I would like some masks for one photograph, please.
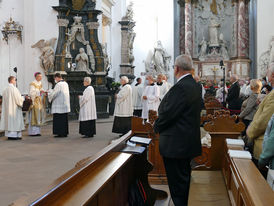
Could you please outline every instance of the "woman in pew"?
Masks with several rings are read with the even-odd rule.
[[[257,102],[258,94],[259,96],[262,86],[262,84],[260,80],[258,79],[253,79],[250,81],[250,85],[252,92],[252,93],[243,103],[241,108],[241,112],[239,116],[243,121],[246,127],[247,128],[252,120],[256,112],[258,107]],[[246,128],[243,135],[245,135]]]
[[[79,106],[80,104],[79,119],[80,123],[79,130],[80,135],[84,135],[83,138],[88,138],[93,137],[96,133],[96,121],[97,117],[96,110],[95,95],[93,87],[89,84],[91,84],[91,78],[89,77],[85,77],[83,83],[86,88],[83,93],[83,96],[79,96]]]

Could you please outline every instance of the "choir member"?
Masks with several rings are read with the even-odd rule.
[[[132,88],[132,93],[133,97],[132,95],[133,107],[134,110],[133,115],[136,116],[141,117],[142,111],[142,101],[143,87],[141,83],[142,83],[142,79],[141,78],[137,78],[137,82]]]
[[[114,121],[112,131],[113,133],[117,133],[122,134],[119,136],[121,136],[131,130],[131,118],[133,114],[132,95],[132,89],[130,85],[128,84],[129,80],[126,76],[122,76],[120,80],[122,87],[118,94],[117,93],[116,100],[114,114]]]
[[[79,96],[79,107],[80,105],[79,118],[80,123],[79,130],[80,135],[84,135],[83,138],[88,138],[93,137],[96,133],[96,123],[97,115],[96,110],[95,95],[94,88],[90,85],[91,83],[91,78],[89,77],[85,77],[83,83],[86,88],[84,91],[82,96]]]
[[[45,104],[46,96],[45,98],[46,93],[44,92],[41,80],[42,80],[42,75],[40,72],[36,72],[34,76],[35,76],[35,80],[34,81],[30,83],[29,94],[32,100],[32,105],[30,110],[28,114],[29,120],[28,134],[31,136],[41,136],[41,128],[40,128],[44,121]]]
[[[160,90],[158,86],[154,83],[154,80],[152,76],[150,75],[149,74],[146,78],[147,84],[142,97],[142,106],[143,104],[142,111],[142,118],[144,119],[148,119],[148,116],[149,110],[157,111],[160,101]]]
[[[54,137],[67,137],[68,133],[69,133],[68,124],[68,114],[70,111],[70,97],[68,84],[63,80],[61,75],[60,73],[56,73],[54,77],[56,85],[55,86],[53,90],[54,91],[49,92],[48,96],[49,102],[50,102],[52,103],[51,108],[51,112],[53,115],[53,132],[56,136]]]
[[[22,130],[24,130],[24,124],[22,110],[24,99],[19,91],[16,87],[16,79],[14,76],[10,76],[8,79],[9,84],[7,88],[3,91],[2,98],[2,110],[1,117],[0,130],[6,131],[5,132],[5,136],[7,136],[9,140],[17,140],[21,139],[22,135]]]

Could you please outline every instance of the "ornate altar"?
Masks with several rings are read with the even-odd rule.
[[[83,91],[83,78],[87,76],[92,77],[92,83],[95,89],[96,97],[97,112],[99,118],[103,118],[108,117],[108,112],[107,108],[109,97],[108,91],[106,87],[106,80],[107,72],[104,63],[106,62],[104,53],[98,39],[98,28],[99,26],[98,17],[102,12],[95,9],[96,4],[96,0],[59,0],[59,6],[55,6],[52,8],[58,12],[57,20],[59,25],[59,34],[55,56],[54,71],[48,74],[51,79],[55,72],[61,72],[70,86],[71,100],[71,106],[72,114],[77,114],[79,110],[78,95],[81,95]]]
[[[3,40],[5,40],[8,44],[9,38],[10,35],[15,35],[20,42],[22,43],[22,34],[23,26],[17,22],[16,22],[10,17],[9,21],[5,22],[4,21],[4,26],[2,28]]]
[[[249,77],[250,70],[249,47],[249,29],[248,8],[249,0],[180,0],[178,0],[181,9],[180,14],[180,52],[188,54],[193,58],[196,75],[198,75],[205,80],[219,80],[224,77],[222,69],[216,70],[214,68],[219,68],[219,63],[222,59],[225,65],[227,77],[233,74],[237,74],[241,78]]]

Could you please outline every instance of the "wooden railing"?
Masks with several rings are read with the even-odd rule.
[[[231,203],[231,205],[236,206],[267,206],[274,205],[274,193],[264,178],[256,167],[252,160],[247,159],[231,158],[228,154],[228,149],[244,150],[239,146],[228,146],[225,142],[224,152],[225,156],[222,169],[228,193]]]
[[[138,180],[142,183],[146,196],[148,205],[152,206],[157,198],[163,198],[168,195],[164,192],[151,188],[148,182],[148,173],[152,170],[153,166],[147,159],[147,153],[146,151],[141,154],[134,154],[122,153],[121,151],[125,146],[127,141],[134,135],[145,135],[147,129],[151,126],[147,123],[143,123],[140,118],[132,118],[133,132],[130,132],[112,143],[95,155],[84,159],[77,163],[74,168],[69,171],[56,180],[42,191],[29,197],[20,199],[11,204],[14,206],[22,206],[26,205],[37,206],[59,206],[63,205],[72,206],[80,205],[103,206],[124,206],[128,205],[128,202],[130,186]]]

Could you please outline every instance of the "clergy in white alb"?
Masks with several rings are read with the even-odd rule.
[[[164,81],[163,75],[161,74],[159,74],[157,78],[157,86],[159,87],[160,91],[160,102],[164,97],[166,93],[167,93],[169,89],[168,88],[168,84],[165,82]]]
[[[149,110],[157,111],[160,103],[160,90],[158,86],[154,83],[154,81],[153,77],[149,75],[149,76],[146,77],[147,81],[147,85],[144,90],[142,98],[142,106],[143,104],[142,111],[142,118],[144,119],[148,119]]]
[[[56,84],[53,90],[49,92],[48,96],[48,100],[52,103],[51,108],[51,112],[53,115],[53,132],[56,136],[54,137],[67,137],[68,133],[69,133],[68,122],[68,114],[70,111],[70,100],[69,87],[67,83],[63,80],[61,75],[60,73],[56,73],[54,77],[55,79]]]
[[[80,108],[79,115],[79,119],[80,123],[79,128],[79,134],[84,135],[83,138],[87,138],[92,137],[96,134],[96,121],[97,117],[96,108],[95,95],[94,88],[90,85],[91,83],[91,78],[89,77],[85,77],[83,83],[86,88],[84,91],[82,96],[79,96],[79,104]]]
[[[128,84],[129,80],[126,76],[122,76],[120,80],[122,87],[118,94],[117,94],[115,106],[114,115],[114,121],[112,131],[114,133],[124,134],[131,130],[131,118],[133,114],[132,95],[132,89],[130,85]]]
[[[132,87],[132,93],[133,109],[133,115],[136,116],[141,117],[142,111],[142,98],[143,90],[142,79],[140,78],[138,78],[136,79],[137,83],[133,86]]]
[[[14,76],[10,76],[8,79],[9,84],[7,88],[3,90],[2,99],[2,110],[1,117],[0,130],[1,130],[5,131],[5,135],[9,139],[14,140],[21,139],[22,133],[20,132],[25,129],[22,111],[22,107],[23,105],[24,99],[21,95],[20,91],[16,88],[16,79]]]
[[[41,128],[40,128],[44,122],[45,108],[46,93],[44,92],[41,80],[42,80],[42,75],[40,72],[36,72],[34,76],[35,76],[35,80],[34,81],[30,83],[29,94],[32,100],[32,104],[30,110],[28,114],[29,120],[28,134],[31,136],[40,136],[41,134]]]

